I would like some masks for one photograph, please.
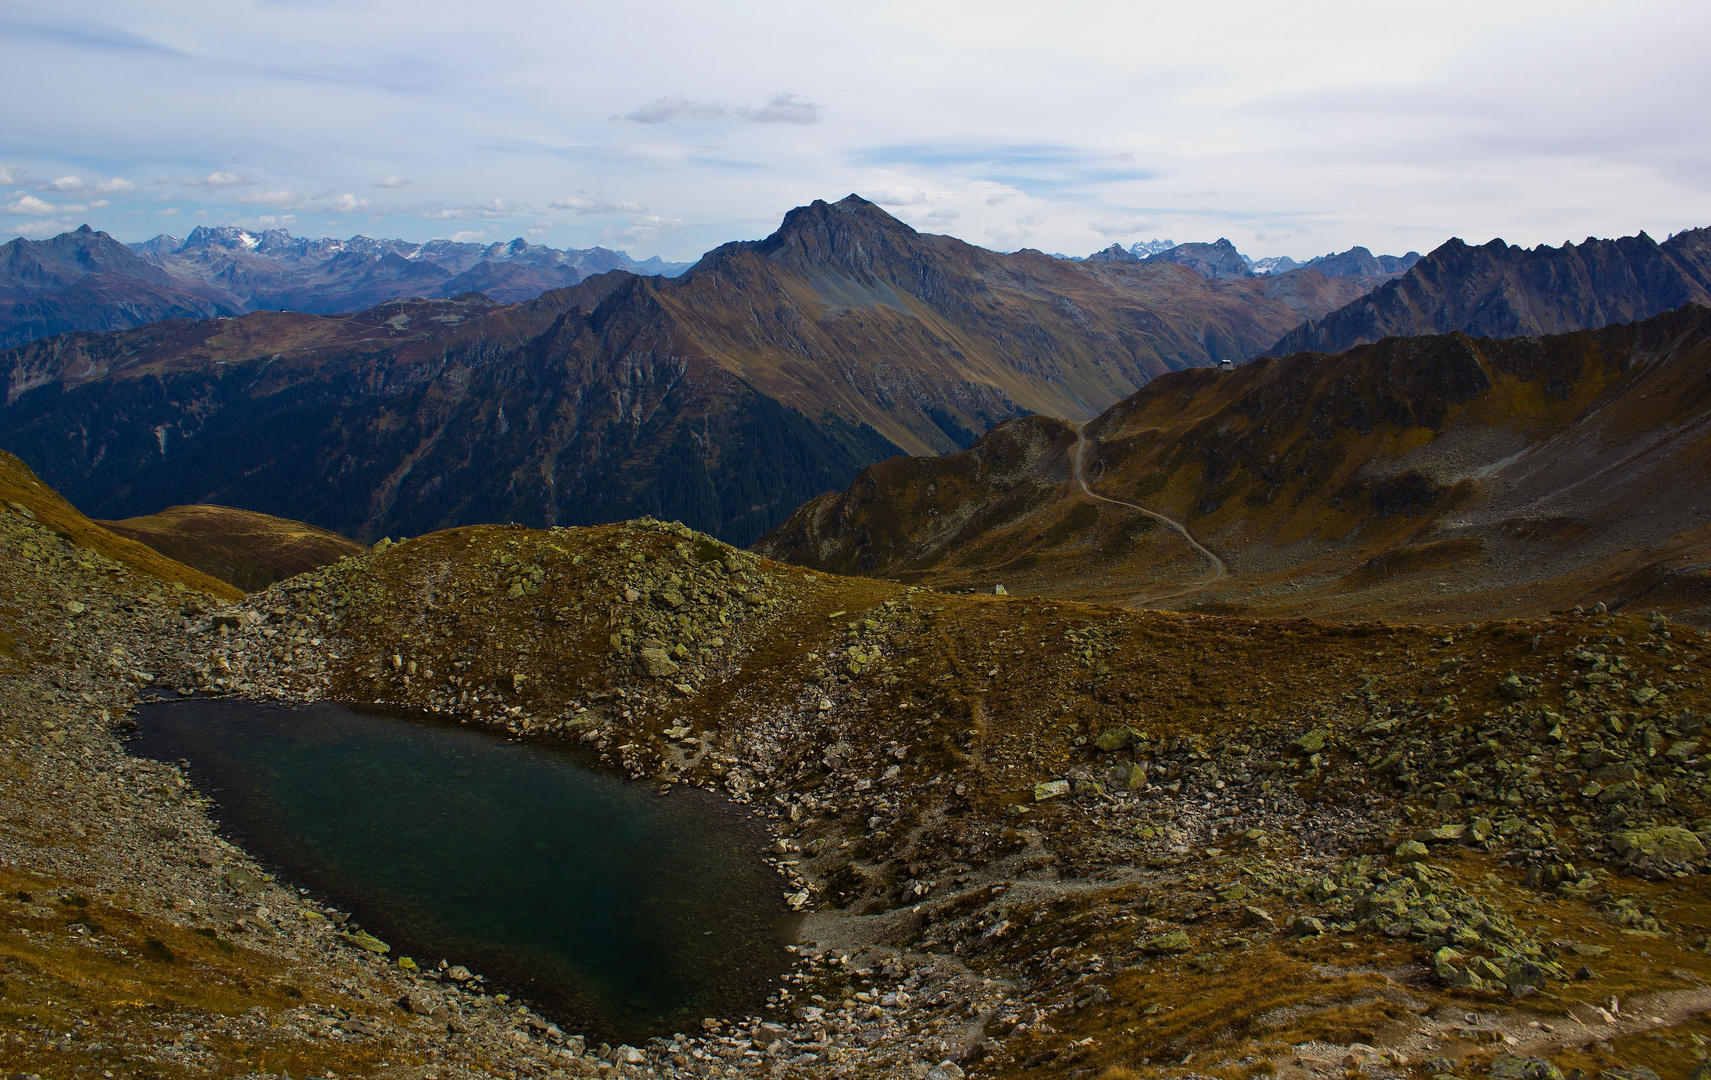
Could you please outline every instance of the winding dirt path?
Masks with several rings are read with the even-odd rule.
[[[1174,591],[1137,597],[1130,604],[1149,603],[1174,599],[1204,590],[1216,582],[1230,576],[1227,564],[1218,555],[1195,539],[1184,524],[1163,514],[1129,502],[1103,496],[1092,489],[1085,478],[1084,455],[1087,444],[1084,421],[1075,425],[1078,439],[1073,456],[1073,476],[1081,490],[1090,498],[1131,509],[1149,517],[1177,532],[1192,548],[1210,564],[1211,572],[1209,576]]]

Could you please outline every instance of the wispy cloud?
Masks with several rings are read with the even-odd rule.
[[[461,243],[477,242],[483,239],[485,235],[485,230],[462,230],[452,233],[450,240]]]
[[[405,178],[396,175],[392,175],[377,180],[373,182],[372,186],[376,188],[396,189],[405,187],[412,182]]]
[[[745,112],[746,118],[758,123],[784,123],[805,125],[817,123],[820,106],[791,93],[780,92],[772,96],[762,108]]]
[[[118,28],[85,22],[57,25],[0,20],[0,32],[8,36],[77,47],[154,54],[164,56],[183,56],[180,52],[151,39]]]
[[[917,205],[927,202],[928,196],[918,187],[906,184],[893,184],[872,196],[872,201],[885,206],[901,207]]]
[[[646,208],[640,204],[630,201],[616,202],[599,199],[589,199],[578,196],[569,196],[549,203],[549,209],[568,210],[579,215],[597,215],[644,212]]]
[[[181,180],[181,186],[199,188],[210,191],[237,186],[247,186],[257,184],[255,178],[249,175],[223,171],[215,171],[202,178]]]
[[[108,180],[92,184],[86,182],[76,175],[66,175],[47,183],[37,185],[37,191],[53,191],[63,193],[76,193],[90,191],[108,194],[128,192],[136,189],[136,185],[125,178],[115,177]]]
[[[642,124],[656,124],[682,122],[706,122],[733,119],[762,123],[815,124],[822,107],[791,92],[779,92],[770,96],[764,105],[757,108],[729,105],[718,102],[698,102],[681,95],[658,98],[622,116],[624,120]]]
[[[264,205],[282,208],[293,208],[301,205],[308,199],[304,194],[289,190],[248,192],[237,197],[236,203],[248,205]]]
[[[675,95],[650,101],[621,118],[639,124],[655,124],[685,121],[709,121],[718,120],[730,115],[731,109],[724,104],[695,102],[681,95]]]
[[[506,219],[530,210],[529,206],[508,200],[495,198],[482,203],[451,207],[423,210],[419,216],[425,220],[449,221]]]
[[[1123,215],[1095,221],[1088,223],[1088,228],[1092,231],[1108,238],[1115,239],[1145,233],[1156,233],[1161,227],[1154,218],[1140,215]]]

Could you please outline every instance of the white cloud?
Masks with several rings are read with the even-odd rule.
[[[53,190],[63,192],[74,192],[84,190],[87,186],[81,178],[75,175],[67,175],[54,180],[50,184],[41,185],[40,190]]]
[[[369,199],[356,197],[352,192],[339,195],[332,200],[332,208],[338,213],[349,213],[368,208],[372,204]]]
[[[24,236],[52,236],[71,230],[75,226],[56,220],[41,220],[29,222],[16,227],[16,232]]]
[[[179,207],[168,207],[157,212],[159,216],[174,216],[180,213]]]
[[[950,208],[937,208],[926,214],[924,221],[936,225],[944,225],[961,217],[957,210]]]
[[[533,222],[528,230],[530,235],[542,236],[546,235],[555,227],[556,223],[549,219],[544,219]]]
[[[134,191],[138,185],[122,177],[114,177],[108,180],[95,185],[97,191],[110,194]]]
[[[871,197],[873,202],[886,206],[911,206],[925,203],[928,199],[926,193],[916,186],[904,184],[893,184]]]
[[[622,119],[642,124],[656,124],[683,121],[708,121],[717,120],[729,115],[731,111],[727,106],[717,103],[699,103],[677,95],[654,100],[623,116]]]
[[[25,194],[6,206],[8,212],[19,215],[41,216],[57,212],[58,208],[49,203],[30,195]]]
[[[620,213],[633,213],[645,211],[645,207],[638,203],[629,201],[619,202],[586,199],[578,196],[570,196],[550,202],[549,209],[558,209],[569,210],[579,215],[598,215]]]
[[[0,185],[10,185],[19,182],[17,173],[9,166],[0,162]]]
[[[302,193],[287,190],[244,193],[236,198],[238,204],[275,206],[282,208],[293,208],[301,205],[307,199]]]
[[[391,175],[380,179],[373,182],[372,186],[376,188],[398,189],[408,185],[412,182],[405,178],[395,175]]]
[[[453,233],[450,238],[454,242],[466,243],[479,241],[484,238],[485,230],[461,230]]]
[[[746,112],[746,116],[755,122],[768,123],[813,124],[817,122],[820,106],[802,99],[797,94],[780,92],[772,96],[763,108]]]
[[[251,175],[220,171],[216,171],[198,179],[187,179],[180,182],[184,187],[199,187],[211,191],[228,187],[253,185],[258,183]]]

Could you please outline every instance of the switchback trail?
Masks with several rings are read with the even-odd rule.
[[[1163,594],[1138,597],[1134,603],[1146,602],[1151,603],[1174,599],[1200,591],[1229,576],[1227,564],[1215,553],[1195,539],[1184,524],[1163,514],[1129,502],[1104,496],[1091,489],[1085,477],[1083,462],[1087,442],[1084,430],[1086,421],[1076,424],[1077,440],[1073,460],[1073,475],[1081,490],[1093,499],[1128,508],[1147,516],[1169,527],[1182,536],[1192,549],[1209,562],[1213,572],[1209,576],[1180,589]]]

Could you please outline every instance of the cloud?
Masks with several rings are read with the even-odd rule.
[[[8,212],[19,215],[39,216],[55,213],[59,208],[33,196],[25,194],[5,207]]]
[[[1016,248],[1021,246],[1023,242],[1034,235],[1033,227],[1043,224],[1043,220],[1036,215],[1029,215],[1016,219],[1014,224],[985,229],[986,235],[991,238],[1002,248]]]
[[[369,199],[356,197],[352,192],[339,195],[333,199],[332,206],[337,212],[348,213],[367,208],[372,204]]]
[[[628,227],[620,229],[607,228],[602,234],[607,240],[634,243],[656,243],[666,234],[686,230],[692,226],[688,220],[678,217],[668,217],[657,215],[646,215],[632,221]]]
[[[528,230],[530,235],[544,236],[548,234],[557,224],[549,219],[541,219],[532,223]]]
[[[298,192],[287,190],[246,193],[234,200],[240,204],[276,206],[282,208],[294,208],[306,201],[306,196]]]
[[[1088,223],[1089,229],[1106,237],[1114,239],[1144,233],[1156,233],[1160,228],[1158,222],[1150,218],[1138,215],[1124,215]]]
[[[289,229],[296,221],[295,215],[287,213],[278,215],[260,215],[255,217],[243,218],[230,223],[236,226],[248,230],[263,230],[277,228],[284,228]]]
[[[480,241],[484,236],[485,230],[460,230],[452,234],[450,238],[453,242],[467,243]]]
[[[628,201],[614,202],[603,200],[592,200],[576,196],[570,196],[550,203],[549,209],[569,210],[578,215],[595,215],[644,212],[646,208],[637,203]]]
[[[117,177],[92,185],[75,175],[66,175],[47,183],[37,185],[37,191],[54,191],[62,193],[73,193],[91,191],[103,193],[115,193],[135,190],[136,185],[126,179]]]
[[[376,188],[382,188],[395,189],[404,187],[410,184],[411,181],[400,176],[392,175],[380,179],[373,182],[372,186]]]
[[[959,212],[950,208],[936,208],[927,214],[924,220],[932,224],[943,225],[960,218]]]
[[[797,94],[780,92],[773,95],[764,107],[746,113],[747,118],[760,123],[786,123],[806,125],[817,123],[820,106],[802,99]]]
[[[18,175],[11,167],[3,163],[0,163],[0,185],[10,185],[19,182]]]
[[[161,216],[175,216],[180,213],[180,209],[176,207],[169,207],[156,212]]]
[[[929,197],[920,188],[905,184],[893,184],[872,197],[872,201],[884,206],[910,206],[925,203]]]
[[[655,124],[682,121],[710,121],[720,119],[730,114],[731,110],[723,104],[694,102],[680,95],[656,99],[623,116],[623,119],[642,124]]]
[[[758,108],[736,107],[716,102],[698,102],[680,95],[658,98],[625,115],[621,118],[640,124],[656,124],[678,122],[707,122],[730,118],[762,123],[813,124],[817,122],[820,106],[790,92],[778,92],[769,97],[764,105]]]
[[[70,230],[75,227],[70,224],[54,219],[27,222],[16,227],[17,234],[24,236],[53,236]]]
[[[258,182],[250,175],[219,171],[215,171],[200,179],[187,179],[180,182],[184,187],[199,187],[211,191],[222,188],[237,186],[253,185]]]

